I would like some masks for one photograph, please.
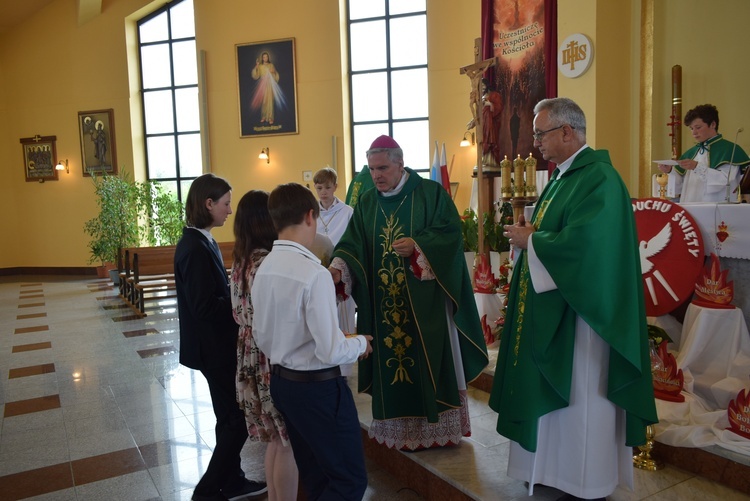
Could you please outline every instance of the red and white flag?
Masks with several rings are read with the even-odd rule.
[[[447,191],[450,196],[451,194],[451,190],[448,169],[446,157],[446,151],[445,142],[442,145],[442,151],[441,155],[439,173],[440,171],[440,179],[439,181]]]

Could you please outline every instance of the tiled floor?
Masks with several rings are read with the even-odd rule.
[[[179,334],[173,298],[150,306],[147,318],[137,319],[105,281],[87,278],[25,277],[0,278],[0,495],[0,501],[30,498],[57,500],[187,500],[207,464],[214,442],[214,420],[207,388],[201,375],[178,364]],[[527,499],[523,484],[505,476],[508,442],[494,431],[495,414],[487,407],[487,393],[471,389],[472,437],[455,448],[425,451],[407,455],[411,461],[454,484],[470,498],[492,500]],[[750,497],[669,466],[656,474],[636,470],[636,493],[617,491],[612,500],[750,499]],[[372,462],[368,461],[369,485],[365,500],[414,500],[425,499]],[[243,451],[243,466],[250,478],[263,479],[263,444],[248,443]],[[362,423],[370,422],[369,396],[356,396]],[[555,499],[561,492],[539,487],[533,499]]]

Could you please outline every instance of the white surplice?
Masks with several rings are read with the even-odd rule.
[[[687,170],[683,177],[673,171],[670,175],[674,175],[676,179],[676,190],[681,192],[680,203],[697,202],[722,202],[727,201],[727,185],[729,185],[729,202],[737,202],[737,189],[740,179],[740,171],[737,165],[724,164],[716,169],[711,169],[708,165],[708,151],[704,151],[693,158],[698,164],[694,170]],[[680,189],[680,179],[683,183]]]

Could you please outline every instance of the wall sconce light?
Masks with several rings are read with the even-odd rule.
[[[69,170],[68,159],[65,159],[64,162],[61,160],[58,162],[55,168],[58,172],[59,171],[65,170],[69,175]]]
[[[460,143],[460,147],[467,147],[475,144],[475,137],[474,132],[466,131],[463,136],[463,138]],[[471,140],[467,139],[467,135],[470,135]]]
[[[266,160],[266,162],[270,164],[270,151],[268,147],[264,147],[261,151],[258,157],[259,159]]]

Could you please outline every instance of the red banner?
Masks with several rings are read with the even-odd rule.
[[[498,142],[501,155],[513,160],[519,155],[525,159],[531,152],[537,160],[538,169],[547,169],[547,164],[533,146],[532,130],[533,126],[533,108],[539,100],[556,95],[556,89],[548,89],[549,83],[546,78],[548,71],[555,71],[557,60],[549,61],[547,44],[556,44],[556,40],[550,39],[546,24],[557,22],[546,10],[554,9],[554,2],[542,0],[490,0],[489,14],[492,39],[491,53],[483,56],[498,58],[498,64],[493,70],[492,85],[501,96],[503,104],[501,115],[497,118]]]

